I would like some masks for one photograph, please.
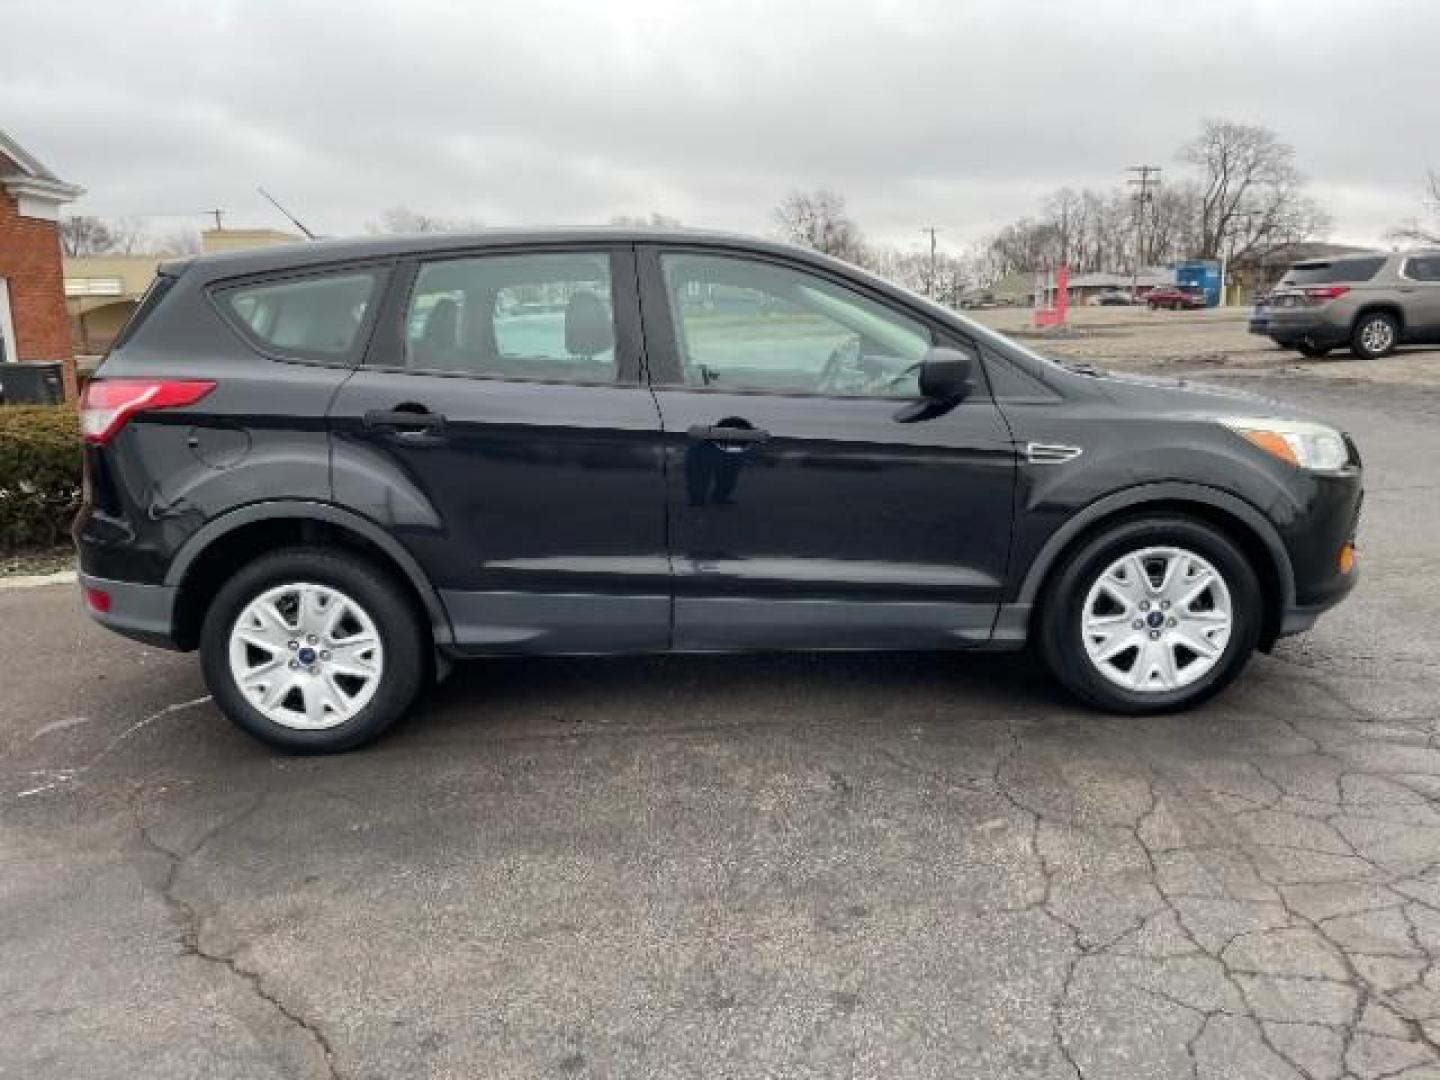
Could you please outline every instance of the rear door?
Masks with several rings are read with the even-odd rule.
[[[641,249],[647,352],[665,427],[670,542],[675,574],[674,644],[680,649],[813,648],[929,648],[981,643],[990,637],[1006,573],[1016,461],[1009,433],[979,374],[975,393],[942,415],[910,422],[920,359],[937,337],[934,326],[859,286],[815,268],[757,255],[654,246]]]
[[[1440,254],[1407,257],[1402,272],[1401,292],[1407,321],[1407,338],[1431,342],[1440,341]]]
[[[460,645],[474,651],[602,652],[662,649],[668,644],[670,598],[659,418],[654,398],[640,379],[640,346],[633,255],[626,246],[601,245],[438,255],[402,263],[364,365],[342,387],[331,410],[335,498],[387,526],[411,551],[439,590]]]

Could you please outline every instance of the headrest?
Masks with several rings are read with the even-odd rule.
[[[614,330],[609,308],[593,291],[583,290],[572,295],[567,305],[565,316],[565,345],[567,353],[576,356],[592,357],[610,349],[614,343]]]
[[[426,319],[422,335],[423,342],[430,346],[454,349],[458,344],[459,306],[454,299],[446,297],[436,302]]]

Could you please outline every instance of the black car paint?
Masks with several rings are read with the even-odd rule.
[[[1292,415],[1279,404],[1177,384],[1073,372],[1042,361],[953,313],[833,260],[765,242],[696,233],[576,231],[325,243],[206,258],[161,268],[175,283],[136,333],[104,361],[99,378],[137,375],[216,379],[216,390],[191,408],[136,416],[106,448],[86,448],[89,497],[76,526],[83,580],[104,582],[116,601],[100,621],[150,641],[189,647],[194,640],[175,629],[192,565],[229,530],[272,519],[325,520],[374,544],[417,590],[440,646],[455,652],[623,652],[667,649],[1011,647],[1022,643],[1046,573],[1071,541],[1102,519],[1158,505],[1211,517],[1242,537],[1271,587],[1268,635],[1302,629],[1355,582],[1335,569],[1340,548],[1352,537],[1360,498],[1359,462],[1335,475],[1308,474],[1268,457],[1213,420],[1217,415]],[[904,423],[898,400],[723,392],[678,386],[653,258],[671,245],[780,261],[839,280],[928,323],[937,341],[966,347],[981,365],[972,395],[926,420]],[[394,357],[409,279],[419,256],[558,248],[608,249],[614,258],[620,380],[592,386],[401,372]],[[213,304],[213,289],[236,281],[351,266],[380,268],[384,301],[370,305],[355,354],[336,364],[264,355]],[[417,431],[367,424],[366,415],[400,408],[443,414],[439,428]],[[1068,463],[1030,463],[1032,443],[1082,449]],[[715,429],[749,427],[765,436],[737,447],[718,446]]]

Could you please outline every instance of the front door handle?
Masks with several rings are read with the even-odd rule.
[[[366,430],[379,431],[389,430],[401,433],[432,433],[440,431],[445,426],[445,419],[443,415],[426,410],[400,409],[390,410],[371,410],[364,413],[363,422]]]
[[[758,444],[767,441],[770,436],[768,432],[758,429],[716,425],[696,425],[689,428],[687,432],[689,438],[696,441],[738,444]]]

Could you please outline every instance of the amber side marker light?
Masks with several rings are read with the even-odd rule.
[[[1349,575],[1355,567],[1357,559],[1357,553],[1353,542],[1347,542],[1341,548],[1338,560],[1338,568],[1341,574]]]

